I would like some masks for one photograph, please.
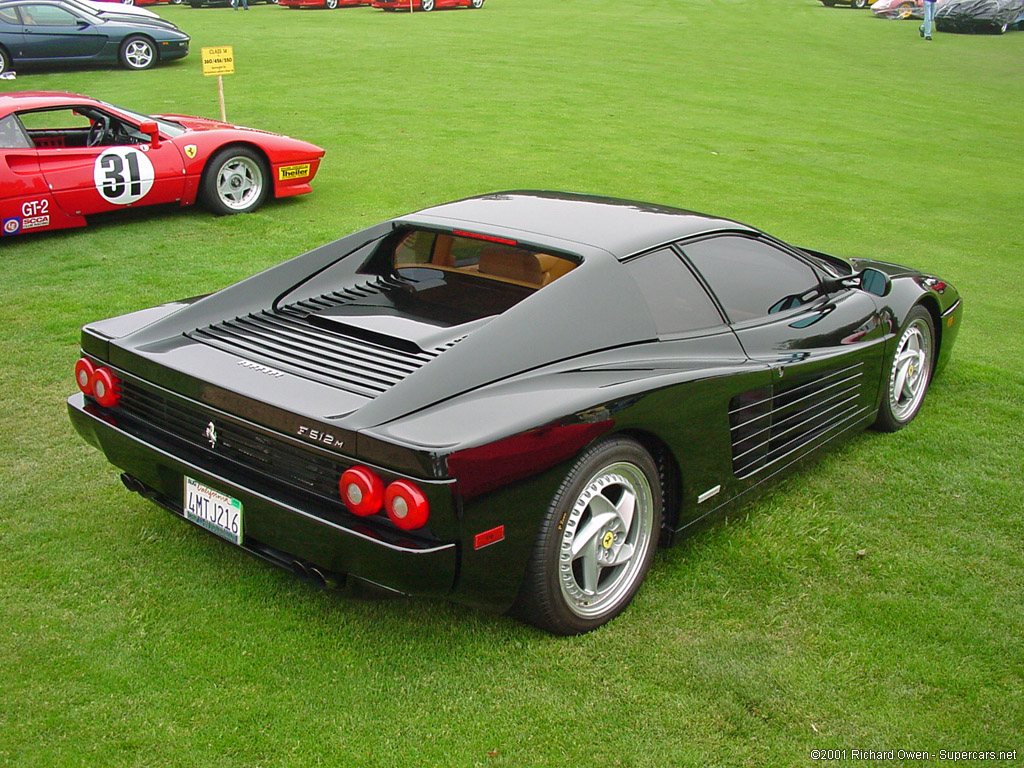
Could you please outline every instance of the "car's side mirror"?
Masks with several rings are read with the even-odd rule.
[[[150,138],[151,145],[155,146],[159,144],[160,138],[158,124],[154,121],[145,121],[140,124],[139,127],[140,132],[149,136]]]
[[[872,268],[866,268],[859,273],[859,287],[866,292],[882,297],[886,296],[890,292],[892,285],[891,279],[889,275],[879,270]]]

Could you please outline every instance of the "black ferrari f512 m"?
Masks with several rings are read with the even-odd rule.
[[[895,431],[916,417],[934,373],[949,359],[963,307],[955,288],[940,279],[905,267],[795,248],[737,222],[652,204],[571,194],[519,190],[471,198],[406,215],[337,240],[215,293],[86,325],[75,373],[80,392],[67,401],[76,430],[122,471],[125,485],[224,539],[305,576],[329,583],[365,582],[403,594],[438,596],[493,611],[508,611],[553,633],[580,634],[611,620],[628,605],[646,575],[656,546],[818,450],[868,425]]]

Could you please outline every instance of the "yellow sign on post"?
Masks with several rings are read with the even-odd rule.
[[[201,47],[201,53],[202,67],[204,76],[218,75],[218,90],[222,121],[226,123],[226,113],[222,74],[234,74],[233,46],[219,46],[217,47]]]
[[[219,47],[201,47],[201,54],[203,73],[204,76],[234,74],[233,46],[221,46]]]

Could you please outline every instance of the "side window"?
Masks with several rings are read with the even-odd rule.
[[[22,127],[16,116],[12,114],[0,120],[0,148],[32,148],[34,145]]]
[[[799,306],[814,297],[819,283],[818,277],[811,267],[790,254],[761,241],[746,237],[734,236],[723,236],[684,245],[683,250],[714,292],[733,323],[769,315]]]
[[[47,5],[28,5],[21,6],[24,23],[31,26],[65,26],[72,27],[76,25],[77,19],[74,15],[58,7]]]
[[[16,9],[12,7],[6,7],[4,8],[0,8],[0,21],[2,21],[11,24],[21,24]]]
[[[679,257],[670,249],[664,248],[628,262],[626,267],[644,295],[659,334],[664,335],[712,327],[723,323],[722,317],[704,289]]]

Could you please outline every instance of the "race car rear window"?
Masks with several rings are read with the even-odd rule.
[[[407,271],[427,268],[448,273],[459,273],[532,288],[544,287],[570,272],[576,265],[571,259],[543,252],[508,241],[495,238],[488,239],[422,230],[409,230],[399,238],[394,248],[393,267],[400,275]]]

